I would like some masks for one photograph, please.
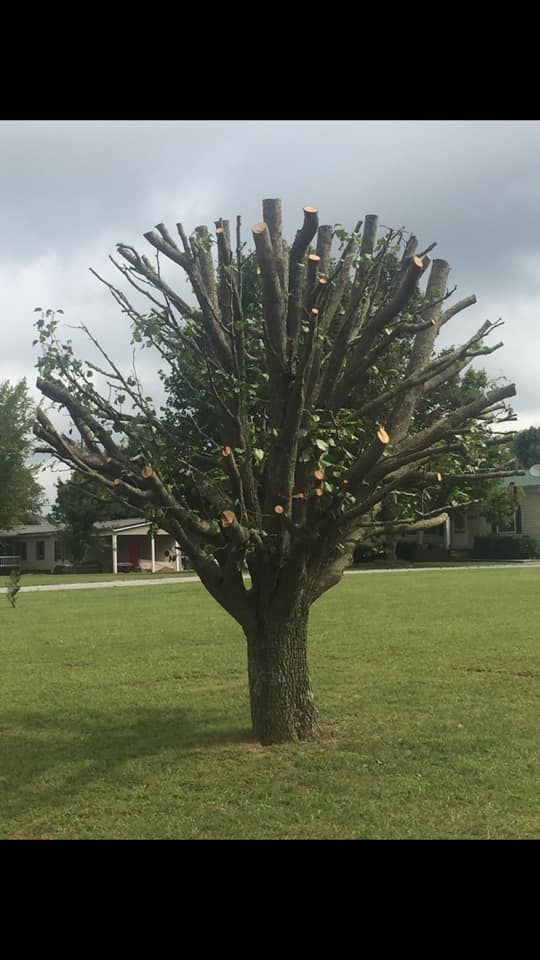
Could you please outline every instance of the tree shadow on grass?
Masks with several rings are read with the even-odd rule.
[[[142,707],[116,712],[114,717],[97,712],[53,714],[42,711],[11,711],[0,714],[0,801],[5,818],[29,815],[29,819],[41,819],[54,809],[62,808],[73,798],[96,783],[124,791],[136,786],[145,773],[145,761],[156,761],[162,754],[164,764],[185,769],[189,758],[196,764],[200,760],[211,764],[221,749],[240,747],[254,742],[251,730],[245,726],[224,726],[222,715],[191,714],[186,710]]]

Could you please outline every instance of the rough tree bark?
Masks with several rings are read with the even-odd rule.
[[[283,621],[272,620],[257,624],[256,629],[247,633],[248,669],[252,725],[255,736],[265,745],[293,740],[317,739],[320,730],[318,714],[315,706],[308,665],[308,611],[300,610],[291,614]]]
[[[57,336],[57,319],[45,313],[36,323],[42,348],[37,385],[45,398],[68,412],[79,439],[62,432],[40,406],[34,430],[46,451],[84,476],[98,481],[115,497],[168,531],[188,555],[205,588],[240,625],[246,637],[251,711],[254,734],[264,744],[317,738],[320,728],[308,670],[308,618],[312,603],[341,579],[357,545],[372,536],[427,528],[445,522],[452,505],[425,514],[419,494],[439,482],[442,462],[463,463],[463,489],[475,478],[462,438],[473,425],[475,445],[493,443],[492,426],[512,417],[503,401],[516,392],[512,384],[495,389],[420,429],[414,418],[419,401],[431,391],[436,394],[475,357],[498,348],[483,346],[484,337],[499,325],[486,322],[464,345],[435,357],[433,347],[442,324],[475,302],[470,297],[445,310],[449,264],[416,252],[416,239],[391,229],[377,242],[378,218],[370,214],[344,239],[342,250],[332,259],[333,227],[319,224],[317,208],[305,206],[303,223],[289,249],[283,237],[281,201],[263,201],[263,221],[252,228],[254,254],[243,254],[240,217],[236,222],[236,256],[232,252],[229,221],[218,219],[214,237],[203,224],[188,237],[181,223],[177,224],[178,243],[161,223],[144,236],[157,254],[155,263],[124,243],[117,246],[122,263],[110,258],[126,282],[150,302],[150,313],[133,304],[122,290],[103,280],[132,326],[134,340],[155,348],[170,374],[165,381],[172,406],[160,417],[134,375],[125,375],[86,329],[100,362],[79,362]],[[160,257],[184,270],[197,302],[189,305],[161,275]],[[423,293],[418,283],[428,270],[427,289]],[[392,498],[391,520],[382,508]],[[255,255],[258,273],[249,273]],[[247,564],[250,583],[242,576]]]

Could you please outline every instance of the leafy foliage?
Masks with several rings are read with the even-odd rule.
[[[0,529],[10,529],[22,523],[36,522],[40,515],[43,499],[43,491],[36,479],[37,466],[29,466],[27,462],[31,447],[31,428],[34,418],[34,410],[29,395],[25,379],[12,386],[9,381],[0,382]]]
[[[75,476],[66,481],[59,480],[57,484],[57,497],[49,516],[50,521],[63,527],[61,537],[66,558],[72,560],[76,566],[84,561],[92,550],[99,542],[99,536],[94,527],[95,521],[121,519],[126,516],[126,506],[121,501],[110,496],[98,482],[86,479],[79,479]]]
[[[522,492],[517,488],[510,490],[499,482],[490,481],[488,490],[485,494],[481,505],[479,511],[482,516],[491,523],[493,527],[506,528],[512,521],[522,499]]]
[[[531,427],[518,433],[515,438],[514,443],[514,447],[515,453],[520,464],[523,468],[528,469],[532,466],[540,463],[540,427]]]
[[[503,536],[481,536],[475,538],[473,557],[481,559],[522,559],[533,558],[538,555],[538,544],[534,537],[523,534],[510,534]]]

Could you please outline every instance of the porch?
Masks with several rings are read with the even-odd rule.
[[[184,570],[187,559],[182,553],[179,545],[169,533],[161,529],[156,532],[151,532],[150,524],[143,521],[111,521],[96,524],[102,541],[95,559],[106,569],[112,570],[113,574],[129,571],[146,571],[153,574],[157,572],[180,572]]]

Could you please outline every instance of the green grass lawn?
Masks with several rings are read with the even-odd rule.
[[[2,708],[0,714],[0,837],[15,838],[539,838],[540,832],[538,797],[539,690],[540,664],[538,636],[540,568],[521,570],[477,570],[349,577],[314,606],[311,623],[311,663],[324,734],[322,742],[261,748],[250,736],[244,643],[239,628],[196,584],[114,591],[89,591],[20,595],[16,610],[0,597],[0,648],[2,659]]]
[[[95,574],[75,574],[23,573],[20,586],[55,585],[78,583],[88,583],[112,581],[118,581],[143,579],[196,576],[195,571],[187,570],[188,571],[174,572],[167,571],[154,574],[149,572],[116,574],[109,573]],[[407,565],[410,569],[424,566],[450,568],[454,565],[463,566],[463,562],[444,561],[444,562],[422,564],[418,563]],[[359,564],[351,568],[355,571],[365,572],[375,568],[370,564]],[[475,561],[475,565],[482,566],[498,566],[501,562],[493,561]],[[0,574],[0,588],[9,586],[9,575]]]

